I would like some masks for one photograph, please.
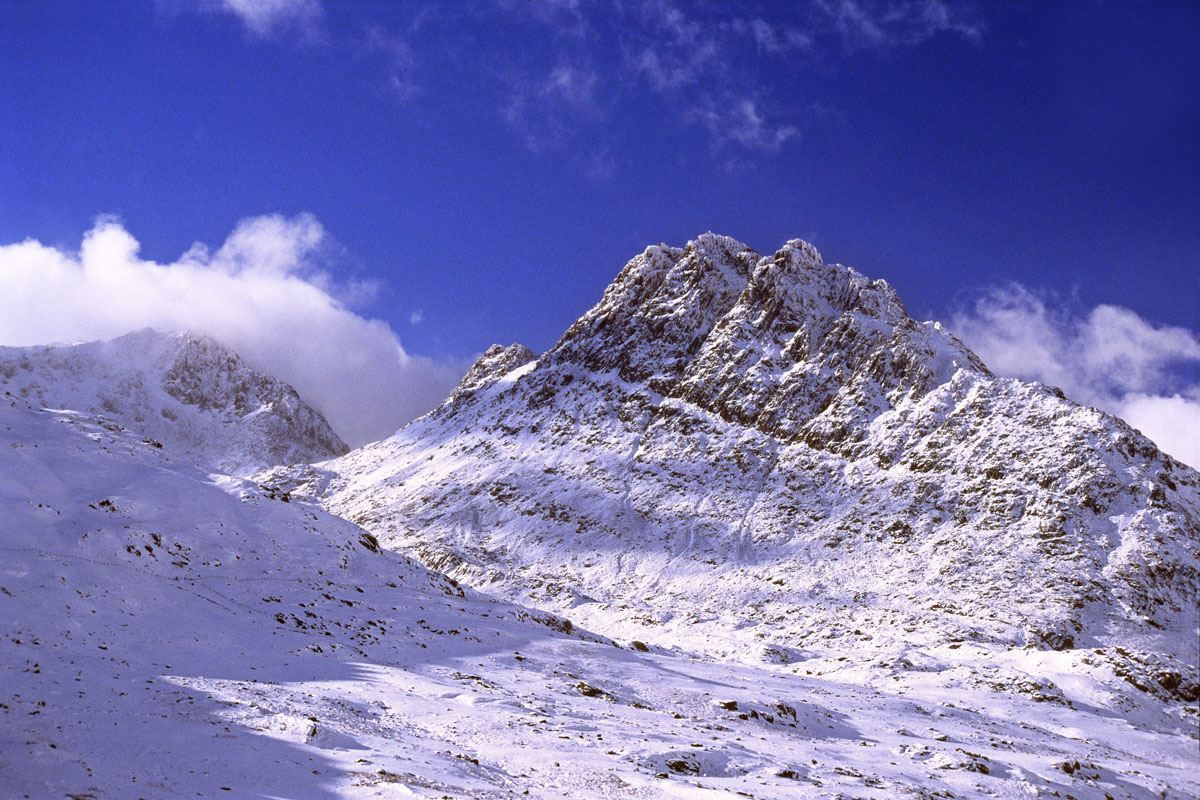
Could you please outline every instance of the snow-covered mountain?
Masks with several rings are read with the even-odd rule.
[[[0,782],[6,797],[725,797],[963,797],[1188,798],[1200,794],[1195,774],[1197,474],[1162,455],[1125,425],[1040,387],[997,379],[940,327],[910,321],[887,285],[824,263],[802,242],[763,260],[734,241],[708,235],[682,249],[652,248],[631,262],[599,303],[540,358],[519,345],[489,349],[442,407],[389,439],[324,464],[275,468],[253,481],[211,473],[214,460],[243,468],[275,446],[290,460],[328,426],[254,428],[264,418],[319,420],[286,386],[249,372],[231,352],[198,337],[141,332],[110,343],[4,351],[0,403]],[[295,486],[367,527],[338,518],[288,491]],[[396,551],[404,549],[476,585],[473,589]]]
[[[765,258],[733,239],[707,234],[681,248],[654,245],[628,263],[597,303],[539,358],[518,345],[489,350],[444,405],[385,440],[324,464],[276,471],[270,476],[373,532],[385,546],[403,549],[466,583],[557,612],[600,632],[738,658],[759,658],[811,670],[811,659],[836,659],[844,670],[866,669],[888,684],[944,646],[971,648],[988,664],[1019,651],[1051,652],[1068,674],[1116,674],[1167,704],[1195,703],[1200,572],[1200,474],[1162,453],[1122,420],[1074,403],[1052,387],[996,377],[941,325],[912,321],[890,285],[843,266],[827,264],[810,244],[795,240]],[[935,670],[947,686],[961,688],[987,672]]]
[[[1064,653],[1019,650],[985,661],[977,642],[952,643],[923,652],[920,661],[878,689],[845,679],[835,659],[814,656],[795,668],[697,659],[626,642],[622,648],[549,616],[485,597],[378,545],[367,532],[269,486],[211,474],[119,427],[88,415],[39,409],[14,397],[0,397],[0,792],[14,798],[463,798],[823,798],[1060,797],[1182,800],[1197,795],[1194,731],[1131,686],[1081,678],[1058,685],[1029,673],[1052,673]],[[948,694],[939,675],[960,675],[958,690]]]
[[[184,332],[166,333],[146,328],[110,341],[30,347],[0,347],[0,390],[45,407],[72,410],[101,415],[199,463],[227,473],[245,475],[272,465],[320,461],[349,451],[318,411],[307,405],[290,385],[252,369],[234,352],[205,335]]]

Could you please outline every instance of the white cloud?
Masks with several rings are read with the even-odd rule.
[[[796,27],[773,25],[760,17],[747,20],[735,20],[732,24],[735,31],[751,37],[759,49],[769,54],[783,54],[795,50],[802,51],[811,49],[813,45],[812,37]]]
[[[1193,390],[1189,398],[1176,394],[1169,396],[1153,396],[1136,393],[1127,395],[1120,405],[1119,415],[1154,441],[1164,450],[1190,466],[1200,469],[1200,393]]]
[[[203,0],[201,8],[220,11],[236,15],[251,34],[265,38],[289,30],[311,35],[315,33],[324,14],[321,0]]]
[[[482,5],[478,19],[505,30],[521,24],[521,40],[530,45],[517,52],[507,46],[510,41],[473,38],[460,42],[459,51],[470,54],[459,66],[477,58],[498,80],[505,97],[498,107],[502,118],[532,152],[559,151],[578,146],[584,138],[598,145],[596,135],[629,98],[652,99],[664,113],[683,123],[701,123],[709,134],[714,156],[728,162],[752,164],[754,158],[782,151],[800,140],[799,132],[819,123],[844,121],[844,115],[812,113],[829,107],[795,102],[796,92],[786,90],[798,72],[825,59],[832,46],[847,51],[879,50],[918,45],[941,33],[979,42],[984,27],[970,6],[945,0],[815,0],[772,7],[769,15],[731,15],[730,4],[688,3],[673,0],[606,1],[583,3],[573,0],[492,0]],[[416,48],[438,39],[427,36],[413,40]]]
[[[392,33],[377,24],[367,27],[363,44],[364,52],[382,54],[385,61],[386,79],[388,88],[393,97],[400,102],[410,101],[421,92],[416,77],[418,58],[407,37],[400,32]]]
[[[497,74],[507,87],[507,96],[500,115],[512,129],[524,137],[526,147],[532,152],[562,149],[571,139],[571,133],[586,121],[599,119],[605,113],[597,91],[600,80],[599,72],[583,64],[573,64],[560,56],[557,64],[543,75],[535,75],[514,67]]]
[[[635,6],[646,29],[640,32],[643,40],[642,45],[631,57],[630,63],[635,73],[645,78],[652,87],[660,91],[677,89],[697,81],[710,65],[720,64],[721,45],[716,28],[704,25],[699,20],[691,18],[670,0],[648,0]]]
[[[1200,468],[1200,335],[1185,328],[1153,324],[1127,308],[1102,304],[1085,313],[1071,311],[1060,299],[1016,285],[990,290],[979,296],[970,309],[952,315],[949,327],[997,373],[1059,386],[1071,398],[1118,415],[1153,439],[1161,449],[1194,467]]]
[[[792,125],[771,122],[765,118],[754,99],[742,98],[719,104],[711,102],[702,108],[693,110],[686,115],[687,119],[700,122],[708,130],[717,148],[728,142],[735,142],[748,150],[777,152],[785,142],[799,135],[799,129]]]
[[[943,32],[956,34],[975,42],[982,39],[983,26],[970,6],[949,3],[944,0],[909,0],[905,2],[874,0],[814,0],[814,6],[824,14],[847,46],[853,48],[868,47],[879,48],[919,44]]]
[[[580,108],[589,108],[595,104],[595,92],[598,80],[598,74],[593,70],[564,63],[560,63],[552,69],[541,88],[542,94],[553,101],[561,101]]]
[[[437,362],[408,354],[387,323],[358,316],[337,299],[341,288],[319,269],[322,253],[332,245],[321,226],[310,214],[289,218],[274,215],[243,220],[216,252],[198,243],[173,263],[161,264],[138,257],[139,244],[115,219],[99,219],[75,254],[31,240],[0,247],[0,344],[23,345],[110,338],[147,326],[168,330],[188,329],[208,333],[240,353],[250,364],[293,385],[307,401],[322,411],[339,434],[353,446],[382,437],[441,402],[467,365]]]

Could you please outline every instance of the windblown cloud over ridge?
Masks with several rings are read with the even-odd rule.
[[[997,373],[1059,386],[1070,398],[1116,414],[1151,438],[1164,451],[1200,470],[1200,335],[1183,327],[1156,325],[1127,308],[1102,304],[1084,313],[1050,295],[1015,284],[982,292],[969,308],[952,315],[949,327]]]
[[[173,263],[161,264],[139,258],[139,242],[116,220],[102,217],[84,237],[78,254],[30,240],[0,247],[0,344],[25,345],[112,338],[142,327],[205,332],[234,349],[253,366],[292,384],[353,447],[390,434],[404,423],[435,406],[455,384],[465,366],[409,355],[387,323],[358,316],[335,297],[343,293],[317,265],[319,253],[332,244],[317,219],[305,214],[292,218],[273,215],[242,220],[217,251],[198,243]]]

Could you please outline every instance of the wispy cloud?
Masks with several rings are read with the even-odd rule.
[[[799,129],[793,125],[769,121],[762,113],[757,102],[749,98],[741,98],[723,103],[709,101],[704,107],[693,110],[686,115],[689,120],[699,122],[707,129],[718,149],[729,142],[734,142],[748,150],[776,152],[787,142],[799,135]]]
[[[308,214],[290,218],[274,215],[243,220],[217,250],[197,243],[174,262],[162,264],[140,258],[138,241],[115,219],[101,219],[85,236],[78,253],[32,241],[0,247],[0,344],[17,345],[110,338],[147,326],[168,330],[187,329],[208,333],[236,350],[251,364],[292,384],[308,402],[321,410],[346,442],[356,445],[388,435],[407,421],[436,405],[456,383],[466,364],[434,361],[408,354],[388,324],[361,316],[348,308],[343,298],[354,295],[362,287],[338,285],[323,268],[329,253],[338,249],[316,219]]]
[[[248,32],[255,36],[266,38],[285,32],[292,32],[310,36],[316,34],[324,14],[324,9],[320,0],[200,0],[199,7],[204,10],[227,12],[238,17]]]
[[[596,181],[605,181],[611,179],[617,172],[617,161],[608,149],[604,148],[597,152],[593,153],[587,158],[584,174],[589,178]]]
[[[919,44],[936,35],[943,33],[952,33],[974,41],[980,41],[983,34],[983,22],[971,6],[952,5],[944,0],[911,0],[904,2],[873,0],[814,0],[814,5],[824,16],[846,45],[852,49],[864,47],[881,48]]]
[[[559,63],[550,72],[540,86],[539,94],[554,102],[562,102],[577,108],[592,108],[596,102],[596,90],[599,80],[598,73],[593,69],[565,63]]]
[[[749,36],[760,50],[769,54],[784,54],[789,52],[810,50],[815,44],[811,35],[798,27],[786,25],[775,25],[759,17],[748,19],[735,19],[731,24],[734,31],[740,34]]]
[[[512,66],[500,74],[506,93],[500,113],[505,123],[524,140],[525,146],[533,152],[560,149],[571,140],[571,132],[587,122],[599,119],[606,112],[599,96],[600,73],[584,62],[574,63],[561,59],[545,73],[538,73]]]
[[[969,307],[951,316],[950,327],[997,373],[1059,386],[1071,398],[1119,415],[1154,440],[1160,448],[1193,467],[1200,468],[1200,334],[1182,327],[1153,324],[1127,308],[1102,304],[1084,313],[1061,298],[1014,284],[981,293]]]
[[[719,65],[721,49],[718,28],[704,25],[667,0],[652,0],[637,5],[638,20],[642,28],[629,31],[637,38],[637,44],[627,58],[631,68],[654,88],[660,90],[676,89],[695,82],[711,67]]]
[[[604,144],[599,134],[622,106],[643,106],[650,98],[677,124],[701,124],[710,137],[716,159],[728,162],[763,158],[800,141],[799,131],[824,119],[807,114],[813,103],[797,102],[791,79],[806,65],[827,58],[833,50],[852,58],[855,52],[917,45],[941,33],[978,42],[984,30],[979,13],[949,0],[812,0],[783,5],[689,3],[672,0],[484,0],[447,9],[427,5],[409,13],[407,22],[381,22],[368,5],[355,7],[360,35],[348,43],[354,52],[382,58],[381,78],[392,98],[435,103],[445,94],[424,85],[457,73],[484,94],[474,99],[479,107],[490,107],[525,146],[534,152],[561,151],[577,146],[580,166]],[[320,0],[158,0],[190,3],[237,16],[254,36],[267,37],[286,31],[319,31],[327,12]],[[328,6],[341,20],[353,15],[343,7]],[[589,142],[580,133],[598,132]]]
[[[586,0],[582,3],[578,0],[489,0],[489,4],[505,15],[527,15],[551,27],[557,35],[577,39],[585,38],[593,29],[588,20],[587,12],[596,9],[606,11],[604,2],[599,4]]]
[[[366,28],[363,44],[366,53],[383,55],[384,61],[384,71],[388,90],[394,99],[405,102],[416,97],[420,90],[416,80],[417,56],[407,37],[400,32],[391,32],[378,25],[371,25]]]

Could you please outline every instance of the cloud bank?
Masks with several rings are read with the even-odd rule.
[[[217,251],[198,243],[173,263],[161,264],[138,257],[139,243],[114,219],[101,219],[84,237],[79,252],[69,252],[31,240],[0,247],[0,344],[16,346],[110,338],[144,327],[205,332],[234,349],[252,366],[292,384],[308,403],[319,409],[342,438],[353,447],[383,437],[440,402],[461,376],[465,364],[439,362],[406,353],[393,330],[383,321],[367,319],[349,310],[340,298],[362,295],[363,286],[338,286],[318,265],[333,244],[315,217],[306,214],[291,218],[275,215],[244,219]]]
[[[1102,304],[1085,313],[1073,310],[1059,298],[1015,284],[982,292],[969,309],[952,315],[949,327],[998,374],[1040,381],[1060,387],[1070,398],[1116,414],[1148,436],[1165,452],[1200,470],[1200,336],[1185,328],[1152,324],[1127,308]]]

